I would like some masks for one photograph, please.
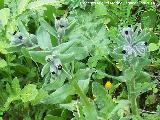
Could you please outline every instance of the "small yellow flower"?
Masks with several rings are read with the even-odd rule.
[[[109,81],[107,81],[105,85],[105,88],[110,89],[112,87],[112,83]]]

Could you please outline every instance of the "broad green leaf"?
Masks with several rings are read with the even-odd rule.
[[[154,43],[150,43],[148,47],[149,51],[155,51],[159,49],[159,46],[158,45]]]
[[[77,20],[73,20],[66,29],[65,31],[65,35],[66,33],[67,35],[74,30],[74,28],[76,25]]]
[[[93,82],[92,87],[92,92],[95,97],[95,103],[96,103],[98,108],[100,109],[100,113],[103,114],[105,114],[105,116],[108,116],[109,114],[113,109],[115,105],[114,105],[111,95],[107,94],[107,90],[105,90],[105,88],[101,85],[99,83]]]
[[[76,108],[78,101],[74,100],[73,100],[69,103],[64,104],[66,103],[62,104],[60,104],[60,108],[63,108],[68,110],[74,112],[74,110],[78,109]]]
[[[70,50],[74,52],[74,56],[76,60],[80,60],[85,59],[88,55],[89,57],[89,51],[87,47],[74,47],[70,49]]]
[[[75,73],[75,78],[77,81],[80,80],[85,80],[89,78],[90,78],[91,74],[95,71],[89,68],[85,68],[87,69],[81,69],[77,70],[76,75]]]
[[[38,7],[42,7],[44,5],[49,5],[58,6],[60,2],[61,1],[53,0],[39,0],[37,1],[31,2],[28,6],[29,9],[37,9]]]
[[[153,28],[155,25],[156,24],[157,16],[156,12],[152,10],[148,10],[144,12],[141,17],[142,17],[142,22],[144,26],[148,28],[148,27]]]
[[[99,60],[103,57],[99,56],[95,56],[97,55],[90,57],[88,60],[88,61],[87,65],[91,68],[93,68],[97,66],[98,60]]]
[[[129,109],[130,102],[127,100],[120,100],[118,104],[118,105],[115,106],[113,110],[108,114],[110,115],[108,115],[110,119],[118,114],[116,113],[120,111],[118,110],[124,110],[125,111],[126,109],[126,115],[129,115],[130,113],[130,107]],[[124,114],[124,113],[123,112],[123,114]],[[120,117],[120,116],[119,115],[119,117]]]
[[[36,62],[38,62],[42,64],[45,64],[46,63],[45,58],[47,55],[51,54],[51,52],[49,51],[30,51],[29,53],[31,57],[32,60]]]
[[[74,60],[75,60],[73,51],[72,53],[64,54],[60,54],[59,57],[62,63],[64,64],[65,63],[69,63]]]
[[[85,116],[85,120],[97,120],[98,118],[98,116],[95,105],[93,104],[95,103],[90,103],[88,106],[84,106],[83,108],[83,112]]]
[[[0,10],[0,24],[2,24],[3,28],[6,24],[7,25],[10,14],[10,9],[8,8],[4,8]]]
[[[7,66],[7,62],[3,59],[0,59],[0,68],[3,68]]]
[[[57,34],[55,28],[54,30],[53,26],[51,26],[43,19],[41,19],[40,22],[41,22],[41,26],[48,32],[52,35],[56,37],[57,39]]]
[[[28,58],[30,58],[29,50],[25,47],[21,48],[21,51],[24,56]]]
[[[82,90],[86,93],[88,92],[88,87],[90,80],[90,78],[84,80],[80,80],[79,79],[78,84]]]
[[[70,41],[69,41],[65,43],[63,43],[57,46],[52,48],[52,51],[55,53],[62,53],[62,54],[68,50],[70,50],[68,49],[72,47],[72,46],[80,43],[80,40],[72,40]],[[71,54],[73,52],[72,50]],[[74,48],[74,50],[75,50],[75,49]],[[69,53],[70,53],[70,52],[69,51]]]
[[[37,35],[38,45],[41,47],[39,48],[46,50],[44,49],[49,49],[53,46],[52,45],[51,41],[50,36],[46,30],[42,27],[42,26],[38,28]]]
[[[65,85],[60,88],[59,88],[54,92],[47,97],[42,100],[41,102],[45,104],[55,104],[63,102],[69,95],[71,95],[75,94],[75,91],[73,86],[69,84],[65,84]]]
[[[147,120],[160,120],[159,117],[160,119],[159,113],[155,114],[143,113],[144,118],[142,119]],[[134,119],[132,120],[139,120],[136,118]]]
[[[23,102],[27,102],[35,99],[38,93],[38,90],[36,89],[36,85],[32,84],[29,84],[25,86],[22,90],[20,95]]]
[[[136,83],[136,88],[135,89],[137,96],[144,93],[145,92],[146,92],[153,89],[155,84],[155,83],[148,82],[145,82],[141,83]]]
[[[31,0],[19,0],[17,11],[18,15],[22,13],[24,10],[25,12],[25,10],[27,6],[30,1]]]

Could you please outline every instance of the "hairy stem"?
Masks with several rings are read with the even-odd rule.
[[[129,80],[127,85],[128,91],[128,98],[131,103],[131,108],[133,115],[138,115],[139,117],[139,111],[137,103],[137,97],[135,89],[135,79],[134,78],[130,80],[130,82]]]
[[[77,81],[73,81],[73,84],[76,91],[79,95],[83,103],[83,104],[87,106],[90,105],[90,104],[86,96],[81,89],[78,84]]]

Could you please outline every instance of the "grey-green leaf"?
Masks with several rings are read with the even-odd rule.
[[[73,95],[75,91],[73,86],[69,84],[67,84],[65,85],[60,88],[59,88],[54,92],[47,97],[42,100],[41,102],[45,104],[55,104],[63,102],[69,95]]]
[[[31,57],[32,60],[36,62],[38,62],[42,64],[45,64],[46,63],[45,58],[46,56],[50,54],[50,51],[30,51],[29,53]]]
[[[42,27],[39,27],[37,32],[37,36],[38,44],[42,50],[43,49],[46,50],[46,49],[50,49],[52,46],[52,45],[49,33]]]

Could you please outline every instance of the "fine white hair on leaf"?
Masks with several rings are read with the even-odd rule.
[[[126,60],[131,59],[138,56],[142,56],[146,53],[147,49],[145,42],[141,40],[137,41],[135,40],[139,35],[139,31],[142,32],[141,26],[142,25],[138,24],[135,29],[134,31],[133,28],[131,26],[123,28],[121,31],[121,34],[123,38],[124,42],[123,46],[122,44],[122,49],[123,59]]]

